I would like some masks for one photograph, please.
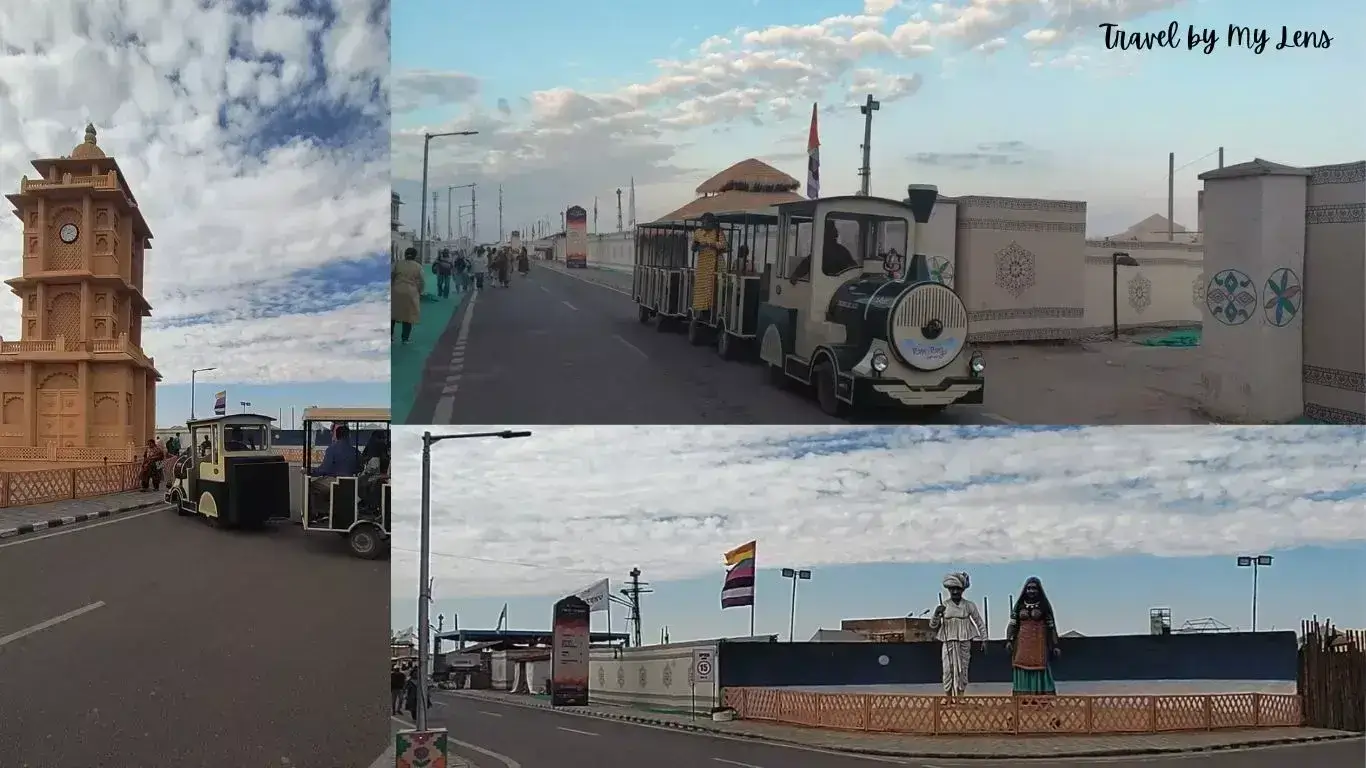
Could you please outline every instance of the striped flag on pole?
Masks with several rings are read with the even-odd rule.
[[[754,605],[754,585],[757,542],[751,541],[726,553],[724,557],[727,568],[721,596],[721,605],[723,609],[727,608]]]
[[[817,118],[817,104],[813,104],[808,143],[808,174],[806,192],[807,199],[818,199],[820,195],[819,168],[820,163],[819,154],[819,142]]]

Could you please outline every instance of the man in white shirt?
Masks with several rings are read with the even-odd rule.
[[[930,628],[936,631],[936,639],[942,643],[942,678],[945,695],[949,697],[960,697],[966,693],[972,641],[977,641],[985,645],[985,626],[976,604],[964,598],[964,592],[970,585],[970,578],[966,572],[955,572],[945,575],[942,586],[949,592],[949,600],[940,604],[930,621]]]

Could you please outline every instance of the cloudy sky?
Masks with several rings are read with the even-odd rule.
[[[1005,599],[1031,574],[1042,577],[1067,626],[1087,633],[1145,632],[1149,607],[1171,607],[1175,624],[1211,617],[1233,627],[1250,625],[1251,573],[1235,566],[1235,555],[1269,553],[1278,559],[1261,577],[1260,625],[1287,628],[1312,611],[1350,626],[1366,626],[1366,606],[1358,594],[1366,569],[1366,431],[1349,428],[1139,428],[572,427],[535,429],[528,439],[446,441],[433,448],[433,571],[438,612],[468,628],[492,628],[505,601],[513,628],[545,628],[553,600],[603,577],[619,588],[635,566],[657,591],[645,599],[645,635],[654,638],[665,624],[673,640],[746,633],[748,611],[719,609],[723,551],[753,539],[758,541],[757,631],[787,633],[789,590],[776,568],[812,568],[816,576],[801,587],[797,634],[838,626],[840,618],[901,616],[932,608],[941,576],[950,567],[970,570],[974,595],[988,597],[997,634],[1003,629]],[[414,625],[420,497],[420,431],[395,428],[394,627]]]
[[[883,102],[873,127],[873,194],[896,195],[909,183],[935,183],[946,193],[1086,199],[1092,235],[1113,234],[1166,207],[1167,152],[1177,155],[1178,218],[1193,228],[1197,174],[1214,166],[1217,147],[1226,146],[1229,163],[1262,156],[1291,164],[1360,160],[1363,104],[1330,88],[1303,88],[1359,67],[1366,3],[1285,3],[1262,0],[852,0],[699,0],[687,3],[625,3],[618,0],[585,0],[570,7],[548,0],[501,3],[479,0],[454,7],[440,0],[396,0],[393,12],[395,186],[406,199],[405,217],[416,230],[423,130],[472,129],[480,136],[433,143],[432,186],[440,189],[439,228],[445,234],[445,186],[478,183],[480,232],[493,237],[498,184],[504,185],[506,229],[547,216],[558,226],[558,210],[600,199],[602,231],[615,229],[616,190],[637,179],[640,220],[647,221],[688,201],[704,178],[748,156],[763,158],[804,182],[810,104],[821,104],[823,193],[856,191],[863,120],[853,105],[870,92]],[[1329,50],[1191,52],[1166,50],[1130,54],[1104,50],[1099,22],[1118,22],[1133,30],[1155,31],[1174,21],[1225,30],[1228,24],[1328,30],[1335,40]],[[1279,92],[1295,108],[1267,110],[1267,95]]]
[[[187,412],[190,368],[218,367],[197,391],[200,413],[207,409],[213,391],[228,386],[230,401],[251,400],[255,408],[273,414],[292,405],[387,403],[386,272],[389,157],[387,143],[388,3],[380,0],[273,0],[269,2],[207,3],[190,0],[97,3],[53,0],[40,3],[0,3],[0,189],[15,193],[33,158],[66,155],[81,141],[86,122],[96,124],[101,148],[121,164],[153,233],[145,291],[154,311],[143,342],[167,380],[159,399],[159,422],[171,423]],[[0,215],[0,270],[6,278],[20,271],[20,221]],[[0,302],[0,336],[18,338],[18,302]],[[320,381],[352,382],[349,386],[317,386]]]

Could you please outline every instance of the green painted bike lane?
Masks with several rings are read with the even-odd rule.
[[[422,296],[420,322],[414,326],[409,344],[399,344],[397,330],[393,331],[391,338],[391,416],[394,424],[406,424],[421,384],[428,360],[435,347],[462,305],[469,291],[460,292],[453,289],[449,297],[440,300],[430,293]]]

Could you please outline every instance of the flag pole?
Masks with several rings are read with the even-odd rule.
[[[751,610],[750,614],[749,637],[755,637],[755,605],[752,597],[750,606]]]

